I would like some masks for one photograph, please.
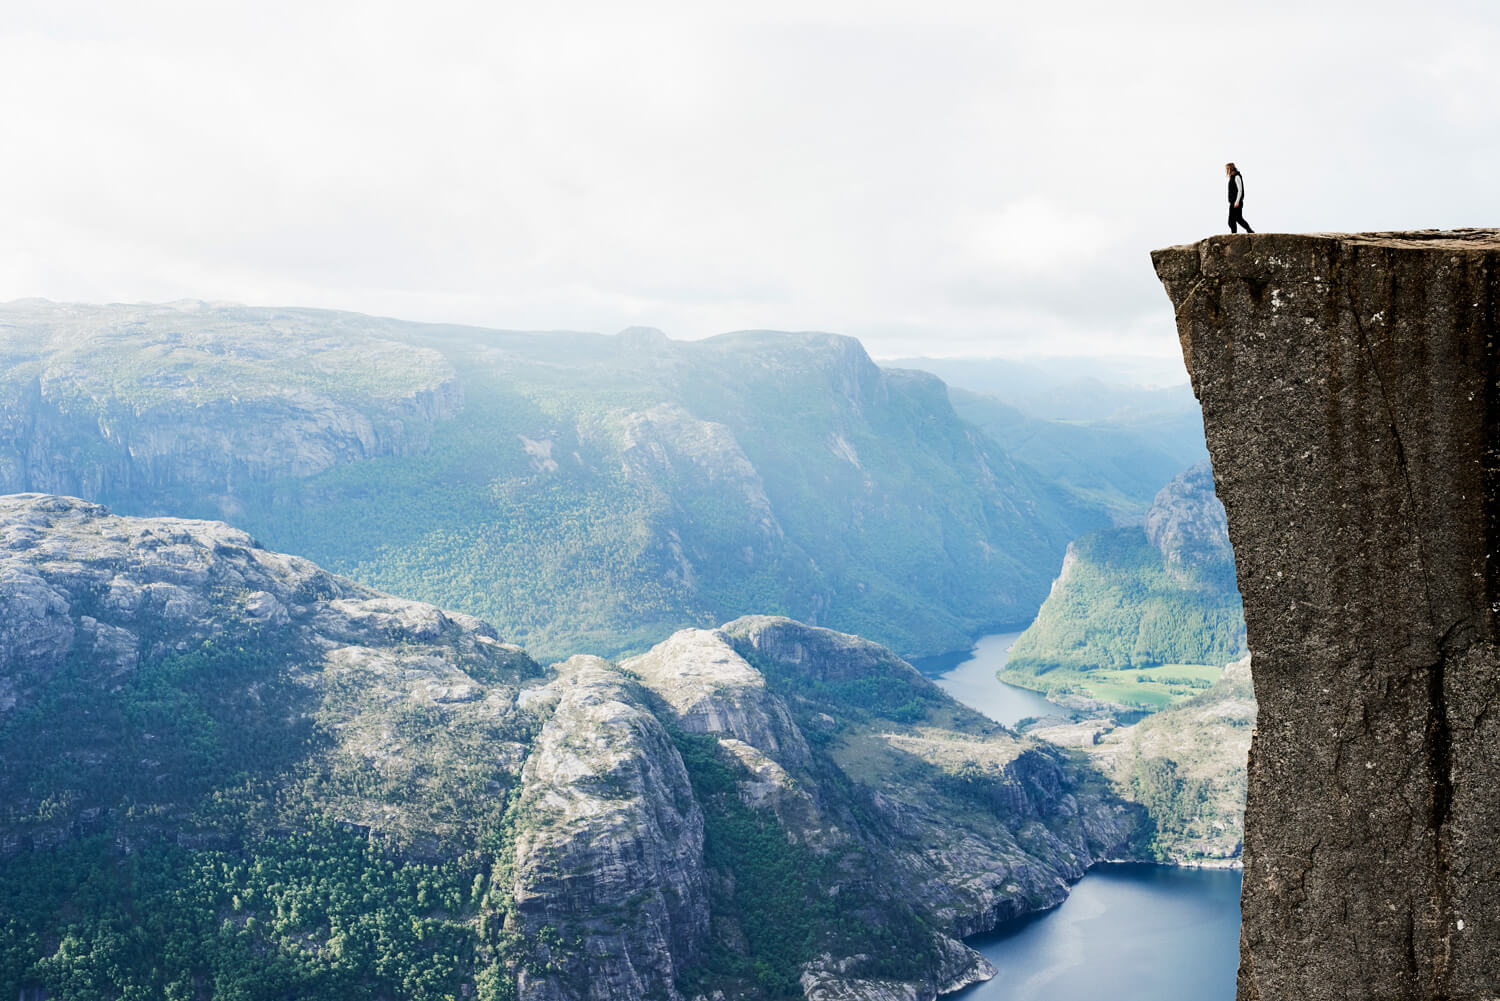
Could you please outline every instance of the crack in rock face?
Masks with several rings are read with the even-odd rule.
[[[1401,233],[1221,236],[1153,253],[1153,263],[1174,305],[1184,357],[1203,411],[1218,493],[1226,508],[1244,606],[1260,715],[1249,764],[1239,999],[1245,1000],[1352,998],[1494,999],[1500,979],[1500,720],[1494,712],[1500,681],[1497,617],[1500,612],[1500,367],[1495,348],[1500,287],[1500,230]]]

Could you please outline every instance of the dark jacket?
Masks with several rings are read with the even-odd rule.
[[[1242,175],[1237,171],[1228,178],[1228,203],[1231,205],[1238,201],[1242,204],[1244,199],[1244,183]]]

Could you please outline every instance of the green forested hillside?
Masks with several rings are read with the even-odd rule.
[[[911,655],[961,648],[979,631],[1031,618],[1068,539],[1108,521],[1103,505],[1021,463],[954,413],[942,382],[926,374],[880,369],[854,340],[833,335],[745,332],[685,343],[642,329],[615,336],[519,333],[413,324],[341,313],[208,306],[70,307],[26,302],[0,309],[0,358],[9,362],[0,390],[0,490],[45,490],[98,499],[123,512],[218,517],[374,586],[483,616],[543,656],[637,650],[675,629],[755,612],[780,614],[869,636]]]
[[[1195,666],[1219,667],[1245,653],[1244,624],[1223,510],[1214,495],[1211,473],[1205,463],[1183,474],[1161,490],[1147,514],[1145,525],[1096,531],[1072,542],[1052,590],[1033,624],[1015,641],[1004,671],[1005,680],[1050,691],[1076,691],[1127,704],[1157,708],[1211,682]]]
[[[1087,749],[1092,760],[1107,773],[1122,796],[1143,805],[1152,821],[1150,852],[1163,862],[1196,864],[1221,862],[1239,857],[1242,848],[1247,756],[1257,714],[1247,657],[1227,664],[1222,675],[1211,687],[1162,712],[1106,734],[1097,745]]]
[[[1074,358],[943,358],[919,357],[892,360],[888,364],[931,372],[946,381],[955,411],[999,443],[1013,458],[1032,467],[1089,503],[1106,505],[1120,524],[1136,522],[1162,484],[1182,470],[1208,458],[1200,411],[1179,363],[1162,364],[1140,359],[1100,357]],[[1175,378],[1177,384],[1144,386]]]
[[[104,836],[86,837],[48,851],[27,853],[0,866],[0,896],[9,911],[0,921],[0,983],[14,995],[22,984],[41,983],[56,997],[90,1001],[157,998],[178,1001],[206,998],[269,1001],[288,997],[448,999],[473,982],[476,951],[491,944],[479,928],[485,879],[482,857],[443,863],[419,863],[372,846],[369,840],[337,827],[313,828],[305,833],[264,837],[242,847],[189,850],[165,840],[150,840],[123,858]],[[487,1001],[515,998],[511,984],[480,976],[478,998]]]

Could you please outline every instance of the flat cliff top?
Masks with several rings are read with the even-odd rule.
[[[1500,420],[1500,230],[1470,229],[1448,232],[1222,235],[1152,255],[1173,305],[1184,359],[1202,410],[1218,495],[1226,510],[1253,664],[1258,711],[1247,770],[1239,1000],[1343,1001],[1348,998],[1401,998],[1424,1001],[1494,1000],[1500,975],[1500,812],[1495,794],[1500,757]]]
[[[1358,233],[1291,233],[1221,234],[1190,243],[1152,251],[1151,257],[1159,277],[1166,281],[1198,277],[1232,277],[1258,273],[1284,275],[1306,271],[1306,278],[1329,279],[1341,251],[1440,252],[1461,255],[1484,255],[1500,253],[1500,229],[1467,228],[1452,230],[1423,230]]]

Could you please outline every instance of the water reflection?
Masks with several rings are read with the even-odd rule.
[[[1107,864],[1093,867],[1059,908],[1009,924],[996,932],[969,940],[999,970],[996,978],[952,996],[967,1001],[1177,1001],[1233,1001],[1238,960],[1240,871],[1179,869],[1140,864]],[[913,661],[914,665],[953,697],[1007,726],[1023,718],[1067,714],[1067,710],[1034,693],[996,680],[1019,631],[982,637],[971,652]]]

